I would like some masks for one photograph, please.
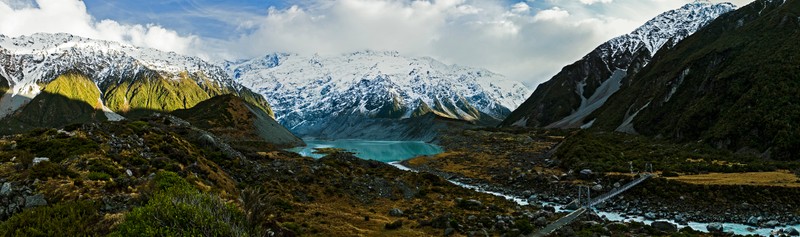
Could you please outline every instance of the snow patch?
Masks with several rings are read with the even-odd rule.
[[[37,84],[22,85],[18,84],[14,84],[10,90],[0,98],[0,119],[4,118],[12,114],[22,107],[30,102],[37,95],[41,93],[41,89]]]
[[[637,133],[632,123],[633,120],[638,114],[640,112],[649,106],[652,101],[649,101],[649,102],[639,109],[636,112],[631,115],[626,114],[626,116],[623,122],[620,126],[615,129],[615,131],[620,132],[632,134],[637,134]]]
[[[667,95],[664,100],[665,103],[668,102],[677,91],[680,86],[683,82],[686,76],[688,76],[690,72],[690,71],[689,67],[683,71],[682,72],[680,76],[674,81],[672,82],[671,86],[670,91]]]
[[[578,86],[578,91],[581,96],[582,100],[581,106],[574,112],[570,115],[562,119],[547,126],[546,128],[571,128],[583,126],[582,121],[593,112],[602,106],[608,99],[612,95],[620,89],[622,80],[627,74],[626,70],[616,69],[612,75],[597,88],[591,97],[587,99],[582,96],[583,87],[587,83],[583,82]]]
[[[512,126],[519,127],[523,127],[527,126],[527,123],[529,119],[529,117],[525,117],[525,118],[519,120],[512,124]]]

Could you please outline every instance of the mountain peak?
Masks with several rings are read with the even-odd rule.
[[[683,39],[687,37],[723,14],[737,9],[735,5],[727,2],[714,4],[707,1],[697,1],[685,5],[678,9],[668,11],[661,14],[650,20],[629,34],[612,39],[609,43],[619,45],[621,49],[631,52],[635,52],[641,47],[646,47],[651,56],[656,54],[666,43],[671,42],[673,46]]]

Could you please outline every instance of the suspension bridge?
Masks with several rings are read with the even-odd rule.
[[[542,229],[528,236],[531,237],[542,237],[550,235],[559,229],[571,223],[583,214],[589,211],[594,206],[604,202],[632,188],[650,178],[654,176],[651,164],[647,164],[645,173],[640,173],[639,177],[628,183],[607,193],[592,199],[590,195],[590,189],[588,189],[584,192],[579,186],[579,192],[578,203],[583,206],[561,218]],[[585,201],[581,201],[585,192],[586,197]]]

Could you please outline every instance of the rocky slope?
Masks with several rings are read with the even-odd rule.
[[[580,60],[565,67],[550,80],[540,85],[529,98],[502,123],[503,126],[526,126],[556,128],[572,128],[586,125],[590,122],[583,119],[603,105],[611,95],[617,92],[623,84],[623,79],[630,74],[634,74],[651,61],[653,56],[662,48],[671,47],[711,22],[719,16],[736,8],[730,3],[713,4],[706,2],[694,2],[686,5],[679,9],[666,12],[652,19],[631,33],[617,37],[599,46]]]
[[[373,119],[397,121],[403,119],[421,116],[430,113],[441,117],[493,125],[510,113],[528,94],[528,90],[520,83],[507,80],[503,76],[484,70],[444,64],[430,58],[414,58],[404,57],[395,52],[377,52],[367,51],[333,57],[305,56],[290,54],[276,54],[241,62],[227,62],[225,68],[237,81],[263,95],[272,102],[279,122],[300,135],[321,136],[333,136],[328,130],[353,130]],[[336,133],[336,137],[362,137],[357,134]],[[397,123],[391,126],[402,126]]]
[[[102,236],[116,232],[113,236],[126,236],[156,232],[184,236],[205,235],[200,233],[226,233],[219,236],[274,236],[322,235],[327,236],[432,236],[444,234],[471,235],[482,233],[489,235],[517,235],[533,231],[532,221],[538,219],[546,222],[559,217],[552,212],[528,206],[519,206],[503,198],[461,188],[433,175],[403,171],[384,163],[359,159],[347,153],[335,153],[320,159],[309,158],[281,150],[263,150],[258,153],[231,149],[222,138],[192,127],[187,122],[169,115],[113,122],[100,122],[68,127],[62,130],[51,129],[34,131],[0,138],[0,235],[35,235]],[[186,190],[169,188],[187,186],[190,194],[187,199]],[[49,157],[46,161],[34,161],[35,157]]]
[[[211,132],[233,144],[242,143],[255,143],[261,146],[294,147],[304,145],[304,142],[275,121],[273,118],[255,106],[234,95],[220,95],[204,101],[189,109],[174,110],[173,114],[188,121],[194,126]],[[259,144],[265,142],[267,144]]]
[[[599,129],[621,131],[676,139],[682,141],[703,141],[718,147],[780,159],[797,160],[796,154],[800,153],[800,130],[797,122],[800,118],[798,74],[800,76],[800,48],[796,42],[800,34],[800,0],[759,0],[720,18],[673,48],[659,52],[651,63],[638,74],[623,81],[624,87],[607,101],[605,106],[586,119],[596,119],[595,126]]]
[[[197,58],[187,57],[145,48],[140,48],[113,42],[88,39],[66,34],[35,34],[13,38],[0,35],[0,88],[7,84],[9,89],[0,99],[0,118],[7,118],[24,110],[25,106],[44,92],[53,91],[70,99],[86,103],[95,109],[104,111],[109,119],[120,119],[122,115],[133,115],[140,111],[169,111],[188,108],[215,95],[228,94],[235,94],[243,98],[268,114],[272,115],[271,109],[263,97],[234,82],[221,68]],[[58,89],[50,89],[51,82],[67,74],[87,79],[89,84],[62,83]],[[39,114],[35,116],[48,116],[48,114]],[[62,93],[74,93],[69,96]],[[87,85],[92,88],[82,88]],[[51,113],[44,110],[39,112]]]

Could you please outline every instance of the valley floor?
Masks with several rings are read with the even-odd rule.
[[[60,235],[73,236],[150,236],[154,235],[205,236],[526,236],[561,217],[552,206],[521,205],[501,197],[466,189],[447,180],[456,180],[534,201],[565,204],[576,196],[576,185],[600,185],[598,192],[608,191],[616,182],[623,183],[634,178],[612,169],[604,174],[597,168],[582,162],[565,163],[558,150],[577,145],[567,142],[576,135],[570,131],[511,130],[460,130],[440,136],[440,143],[447,151],[436,156],[415,158],[402,163],[421,172],[404,171],[382,162],[363,160],[345,152],[334,151],[319,159],[303,157],[295,153],[263,147],[258,143],[230,143],[183,120],[169,115],[155,115],[139,120],[72,125],[62,129],[41,129],[0,138],[0,236]],[[770,221],[789,224],[797,221],[800,191],[791,181],[792,173],[775,169],[768,172],[737,174],[762,177],[762,183],[749,183],[733,174],[679,174],[675,177],[650,180],[604,207],[615,212],[643,215],[642,210],[650,210],[659,218],[712,221],[745,222],[750,215],[761,217],[757,224],[766,225]],[[558,232],[558,236],[658,236],[672,234],[645,224],[608,222],[595,215],[584,215],[581,220]],[[686,236],[705,235],[691,230],[680,230]],[[595,169],[594,174],[581,176],[580,169]],[[786,186],[770,182],[779,177]],[[675,169],[664,174],[684,171]]]
[[[644,170],[644,156],[654,156],[653,163],[663,155],[672,160],[684,160],[671,165],[654,167],[662,177],[650,180],[598,207],[600,210],[653,219],[668,219],[678,223],[697,222],[719,222],[740,223],[763,227],[795,225],[800,222],[800,176],[788,169],[797,170],[794,162],[772,162],[731,154],[712,149],[693,153],[669,155],[672,149],[688,149],[682,144],[674,144],[624,135],[605,134],[589,136],[583,131],[569,131],[502,129],[484,129],[453,132],[442,136],[441,144],[447,152],[435,156],[419,157],[402,163],[410,168],[433,173],[444,177],[535,202],[554,203],[564,205],[578,197],[578,186],[594,187],[593,193],[599,195],[633,179],[633,175],[616,167],[631,168],[627,160],[634,161],[633,170]],[[586,228],[577,224],[559,234],[567,235]],[[616,158],[603,158],[602,153],[617,153]],[[645,150],[644,155],[632,152],[628,147]],[[589,154],[576,157],[575,149]],[[750,169],[765,169],[757,172],[739,172]],[[605,138],[607,142],[598,142],[595,136]],[[586,149],[585,143],[593,145],[595,150]],[[686,160],[685,155],[696,158]],[[606,159],[602,164],[595,161]],[[620,136],[612,139],[608,136]]]

